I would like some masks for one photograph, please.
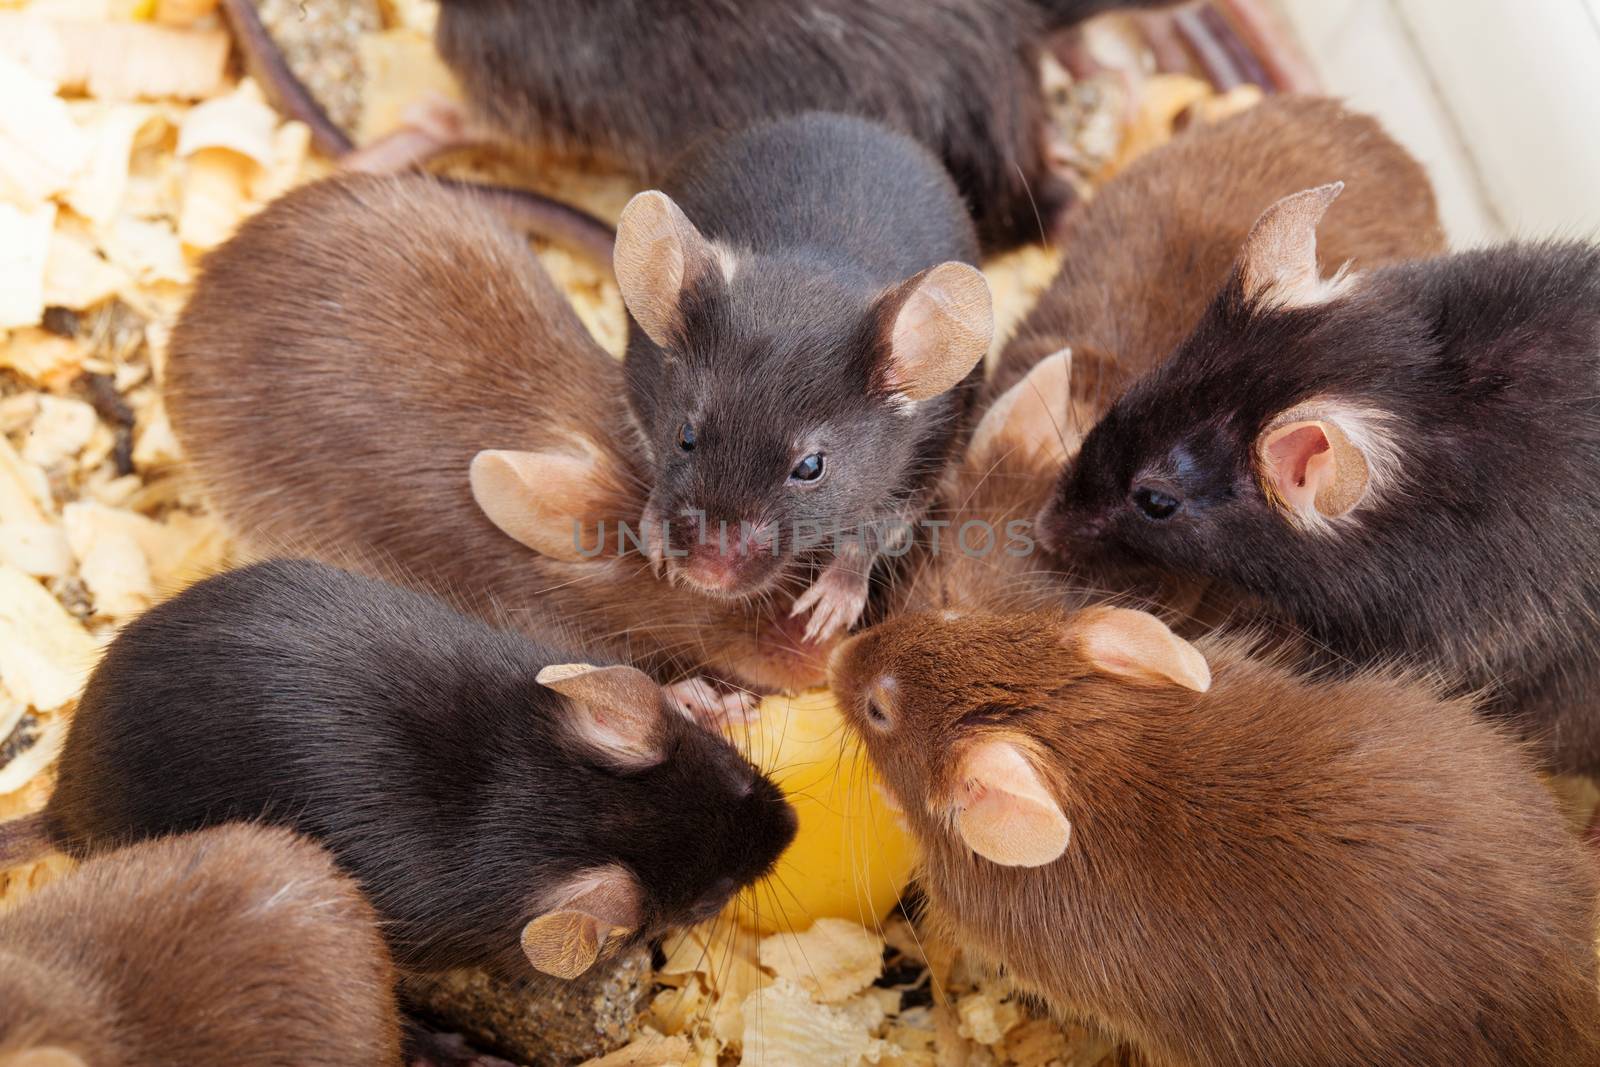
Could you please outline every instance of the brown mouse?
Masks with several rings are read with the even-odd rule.
[[[1312,96],[1275,96],[1242,113],[1215,124],[1194,123],[1168,143],[1138,159],[1062,220],[1060,241],[1069,251],[1059,272],[1003,351],[987,391],[992,398],[1010,388],[1040,359],[1069,345],[1077,351],[1075,394],[1096,419],[1130,381],[1163,360],[1188,335],[1228,275],[1238,250],[1259,214],[1281,196],[1327,181],[1346,178],[1349,191],[1327,216],[1318,258],[1331,271],[1348,262],[1363,266],[1442,252],[1445,241],[1429,179],[1421,165],[1371,117],[1348,109],[1338,101]]]
[[[1225,637],[1185,643],[1151,614],[1098,606],[1012,615],[950,612],[902,615],[845,642],[832,657],[831,680],[845,714],[923,847],[929,915],[949,935],[1067,1017],[1090,1016],[1161,1064],[1201,1067],[1355,1067],[1378,1063],[1449,1067],[1600,1063],[1600,1000],[1594,939],[1600,891],[1592,861],[1564,823],[1526,753],[1463,700],[1441,698],[1431,685],[1377,673],[1339,680],[1297,674]]]
[[[146,842],[97,856],[0,916],[0,1065],[7,1067],[166,1067],[170,1065],[389,1067],[402,1061],[393,969],[373,912],[353,880],[338,871],[324,848],[286,829],[234,824]]]
[[[310,553],[442,593],[465,608],[540,634],[542,626],[642,663],[668,681],[703,674],[764,691],[818,684],[826,649],[803,640],[784,603],[719,602],[656,578],[642,551],[639,519],[646,499],[642,450],[624,398],[622,366],[597,346],[523,242],[478,203],[422,177],[345,176],[298,189],[269,206],[208,258],[171,341],[165,380],[174,427],[213,501],[233,527],[257,544]],[[681,689],[701,710],[727,703],[688,684]]]

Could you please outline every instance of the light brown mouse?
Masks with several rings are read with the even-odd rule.
[[[1041,358],[1070,345],[1078,351],[1076,390],[1098,418],[1130,380],[1158,364],[1187,337],[1227,277],[1241,245],[1260,213],[1280,197],[1327,181],[1346,180],[1348,192],[1330,211],[1319,234],[1318,257],[1330,272],[1347,263],[1365,266],[1441,252],[1446,246],[1431,185],[1423,167],[1373,119],[1326,97],[1289,95],[1272,97],[1245,112],[1212,125],[1196,123],[1128,167],[1062,220],[1060,244],[1068,251],[1060,271],[1004,349],[988,388],[991,398],[1010,388]]]
[[[165,381],[174,427],[211,497],[230,524],[256,544],[310,554],[437,592],[479,614],[543,636],[632,659],[668,681],[706,675],[765,692],[821,682],[825,648],[804,640],[784,601],[717,601],[656,578],[641,550],[645,455],[624,399],[622,365],[599,348],[520,238],[475,200],[421,177],[345,176],[298,189],[272,204],[205,260],[200,280],[173,334]],[[688,684],[679,690],[701,711],[728,701]]]
[[[945,933],[1043,999],[1059,1017],[1090,1016],[1161,1064],[1203,1067],[1352,1067],[1381,1063],[1450,1067],[1600,1063],[1596,870],[1535,776],[1530,757],[1462,700],[1441,699],[1430,685],[1377,673],[1337,681],[1299,675],[1224,637],[1185,643],[1150,614],[1098,606],[1074,612],[905,614],[845,642],[832,657],[831,680],[846,716],[923,848],[929,916]]]
[[[167,1067],[174,1064],[240,1067],[398,1065],[402,1058],[392,967],[372,909],[353,880],[337,871],[328,853],[310,840],[283,829],[235,824],[154,840],[95,857],[0,917],[0,1065],[7,1067]]]

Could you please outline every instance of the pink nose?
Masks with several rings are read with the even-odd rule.
[[[684,567],[689,576],[702,585],[714,588],[727,589],[738,584],[740,574],[749,558],[731,547],[726,553],[714,540],[703,543],[697,543],[690,548]]]

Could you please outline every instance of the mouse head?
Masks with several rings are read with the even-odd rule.
[[[855,533],[908,491],[930,435],[943,433],[955,410],[945,393],[964,381],[987,352],[993,329],[989,290],[981,272],[961,262],[943,262],[883,291],[799,252],[785,257],[732,249],[706,239],[667,195],[651,190],[632,199],[619,221],[614,264],[624,300],[636,323],[626,363],[630,398],[655,466],[647,519],[664,524],[658,546],[674,573],[709,595],[746,596],[772,586],[798,552]]]
[[[566,740],[580,767],[570,785],[583,799],[582,811],[571,813],[568,873],[533,903],[534,914],[522,932],[523,951],[536,969],[568,979],[582,973],[612,947],[660,936],[668,929],[713,918],[741,889],[765,875],[794,837],[798,819],[780,791],[728,742],[677,712],[655,681],[633,667],[566,664],[543,668],[537,680],[564,697]]]
[[[1057,612],[1004,615],[945,613],[902,615],[850,639],[834,653],[829,677],[847,720],[862,739],[877,770],[921,836],[941,840],[1002,866],[1043,866],[1060,857],[1070,844],[1075,798],[1093,795],[1071,781],[1116,755],[1121,724],[1139,717],[1141,703],[1162,692],[1205,692],[1211,676],[1203,656],[1151,614],[1119,608],[1092,607],[1066,617]]]
[[[1392,368],[1426,344],[1411,321],[1370,301],[1360,278],[1342,273],[1325,281],[1317,271],[1315,229],[1342,186],[1332,185],[1285,197],[1257,220],[1229,281],[1194,332],[1163,366],[1133,386],[1091,431],[1040,518],[1044,542],[1075,558],[1151,565],[1176,572],[1252,584],[1252,575],[1299,573],[1321,545],[1364,523],[1397,487],[1400,431]]]

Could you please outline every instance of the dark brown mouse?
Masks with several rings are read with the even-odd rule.
[[[1215,124],[1195,123],[1115,176],[1061,222],[1060,242],[1068,252],[1057,275],[1003,350],[986,394],[996,396],[1013,386],[1040,358],[1069,346],[1076,350],[1074,395],[1098,418],[1129,382],[1166,358],[1190,332],[1226,278],[1248,231],[1263,210],[1284,195],[1333,180],[1346,179],[1348,192],[1327,216],[1318,259],[1329,272],[1349,262],[1359,267],[1441,253],[1446,247],[1430,182],[1422,166],[1372,118],[1325,97],[1288,95],[1269,98],[1251,109]]]
[[[242,819],[285,824],[320,839],[373,902],[398,966],[417,972],[477,965],[515,976],[529,967],[566,979],[583,972],[604,952],[712,917],[742,888],[764,875],[795,834],[796,816],[776,787],[720,736],[684,717],[645,673],[550,647],[458,614],[431,597],[301,559],[262,563],[202,581],[146,613],[118,635],[91,676],[62,749],[58,785],[40,820],[49,844],[74,856],[91,855],[126,842]],[[13,837],[11,860],[31,842]]]
[[[716,0],[647,4],[631,0],[444,0],[434,37],[440,54],[458,77],[477,117],[501,138],[561,156],[600,161],[653,185],[663,180],[685,147],[714,132],[728,132],[815,109],[859,115],[902,130],[930,149],[946,165],[975,216],[984,246],[995,250],[1041,239],[1070,197],[1069,185],[1052,169],[1046,102],[1040,79],[1041,45],[1050,32],[1111,8],[1155,6],[1161,0],[1056,0],[1044,4],[1021,0],[827,0],[798,7],[783,0],[729,4]]]
[[[666,681],[704,674],[766,692],[821,683],[825,649],[804,641],[784,602],[756,605],[715,601],[656,578],[641,551],[646,494],[643,449],[625,403],[621,364],[597,346],[525,244],[478,203],[423,178],[348,176],[300,188],[268,206],[207,260],[171,339],[165,382],[174,427],[211,498],[235,530],[260,546],[312,554],[435,591],[480,614],[549,636],[549,630],[646,665]]]
[[[1520,747],[1461,700],[1441,699],[1432,687],[1376,673],[1336,681],[1295,674],[1226,638],[1184,642],[1148,613],[1094,606],[1075,613],[903,615],[845,642],[833,656],[831,678],[845,714],[923,847],[929,915],[946,935],[1045,1000],[1061,1018],[1092,1017],[1163,1065],[1206,1067],[1360,1067],[1380,1063],[1456,1067],[1600,1063],[1600,999],[1594,938],[1600,895],[1595,869]]]
[[[1488,708],[1536,742],[1550,770],[1600,772],[1600,491],[1593,476],[1600,454],[1596,381],[1600,355],[1600,247],[1578,243],[1520,244],[1324,276],[1316,254],[1318,220],[1340,194],[1332,184],[1285,197],[1262,215],[1214,302],[1168,360],[1126,392],[1085,439],[1044,519],[1043,536],[1075,557],[1150,567],[1227,586],[1326,648],[1334,663],[1403,660],[1438,671],[1459,691],[1488,689]]]
[[[957,191],[937,160],[905,134],[850,116],[808,112],[712,140],[687,155],[659,189],[640,193],[626,206],[618,225],[615,273],[633,322],[624,366],[629,401],[651,469],[646,519],[668,573],[707,594],[740,601],[769,597],[805,582],[791,613],[808,615],[807,640],[825,641],[855,623],[866,606],[874,564],[890,548],[884,531],[916,520],[959,441],[993,331],[990,291],[976,263],[978,248]]]
[[[375,916],[353,880],[338,871],[328,853],[312,841],[282,828],[234,824],[141,843],[97,856],[0,916],[0,1065],[7,1067],[167,1067],[173,1065],[393,1067],[402,1061],[392,967]]]

